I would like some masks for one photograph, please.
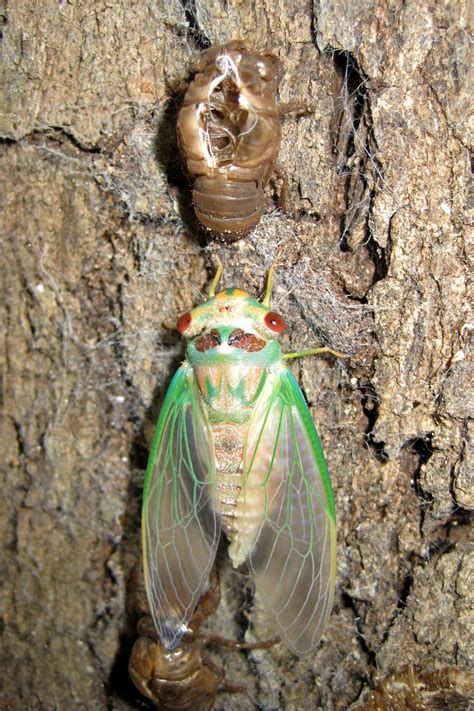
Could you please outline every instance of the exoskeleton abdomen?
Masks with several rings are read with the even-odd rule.
[[[259,222],[264,208],[264,197],[263,188],[254,182],[234,182],[217,177],[200,177],[196,179],[193,191],[193,199],[195,212],[198,219],[207,229],[220,233],[236,233],[236,236],[248,232]]]
[[[208,230],[237,237],[251,230],[259,221],[264,208],[264,188],[271,176],[278,156],[281,137],[281,131],[276,99],[276,93],[279,81],[277,60],[271,56],[256,53],[250,50],[245,43],[235,41],[225,45],[212,48],[200,54],[196,64],[197,73],[187,92],[178,119],[178,139],[188,172],[195,180],[193,195],[196,216]]]

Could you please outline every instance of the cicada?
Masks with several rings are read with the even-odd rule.
[[[293,653],[304,655],[316,649],[332,607],[336,564],[335,508],[329,475],[316,430],[298,383],[286,363],[290,358],[331,350],[322,347],[284,355],[277,337],[286,329],[284,318],[270,308],[273,268],[269,274],[265,296],[261,301],[236,288],[214,293],[223,269],[220,265],[209,291],[209,299],[178,319],[177,330],[187,338],[186,358],[174,376],[161,409],[147,467],[143,497],[142,528],[145,583],[152,617],[163,645],[170,650],[178,646],[201,596],[206,590],[222,529],[230,541],[229,554],[235,568],[245,563],[275,630]]]

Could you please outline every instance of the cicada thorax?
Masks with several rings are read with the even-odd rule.
[[[208,407],[208,413],[211,423],[225,421],[233,423],[246,422],[251,414],[257,396],[266,379],[267,370],[260,367],[248,367],[241,365],[219,365],[215,366],[200,366],[195,369],[196,377],[202,394]]]
[[[197,217],[206,228],[216,232],[240,235],[249,231],[258,223],[264,208],[264,188],[272,173],[278,156],[281,137],[281,129],[276,101],[276,92],[279,82],[278,69],[275,58],[252,52],[245,43],[237,41],[207,50],[200,55],[196,64],[197,73],[186,94],[178,119],[178,139],[188,172],[194,177],[193,201]]]
[[[217,422],[241,423],[247,422],[254,408],[255,402],[265,383],[269,366],[275,359],[274,341],[270,343],[253,333],[246,333],[242,328],[227,326],[208,330],[196,337],[188,348],[187,354],[194,371],[201,393],[208,409],[208,415],[210,423]]]

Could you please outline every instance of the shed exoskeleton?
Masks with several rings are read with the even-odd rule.
[[[264,209],[264,189],[274,170],[280,148],[281,128],[276,96],[281,74],[279,61],[273,55],[256,53],[244,41],[235,40],[225,45],[211,47],[198,55],[195,65],[196,74],[186,93],[177,124],[178,140],[188,173],[194,178],[193,199],[197,219],[209,230],[236,239],[252,230],[259,221]]]
[[[226,679],[222,670],[213,663],[206,651],[206,645],[213,644],[243,650],[267,648],[273,645],[277,640],[251,643],[237,642],[215,634],[200,633],[201,628],[208,618],[214,614],[219,604],[221,595],[218,575],[215,568],[210,575],[209,588],[201,598],[189,622],[187,633],[177,646],[172,650],[167,649],[160,641],[143,592],[139,589],[134,593],[136,611],[140,616],[137,626],[138,637],[135,641],[129,661],[129,674],[135,686],[141,694],[152,701],[160,711],[208,711],[213,708],[218,692],[237,693],[245,693],[247,689],[243,685],[231,683]]]

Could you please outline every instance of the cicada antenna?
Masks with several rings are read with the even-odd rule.
[[[281,355],[285,360],[313,355],[323,354],[327,353],[337,358],[349,358],[350,355],[335,350],[329,347],[320,347],[307,349],[300,351],[292,353],[286,353]]]
[[[270,305],[272,290],[273,286],[274,276],[276,269],[278,260],[278,256],[270,267],[267,278],[265,294],[262,300],[262,304],[267,307],[271,306]]]
[[[274,277],[274,274],[276,266],[274,263],[270,268],[268,274],[267,278],[266,289],[264,297],[262,300],[262,304],[267,307],[271,306],[270,305],[271,295]]]
[[[218,256],[216,256],[217,268],[216,272],[212,281],[210,285],[209,292],[208,294],[209,298],[213,298],[215,295],[215,291],[223,272],[223,265],[221,261]]]

